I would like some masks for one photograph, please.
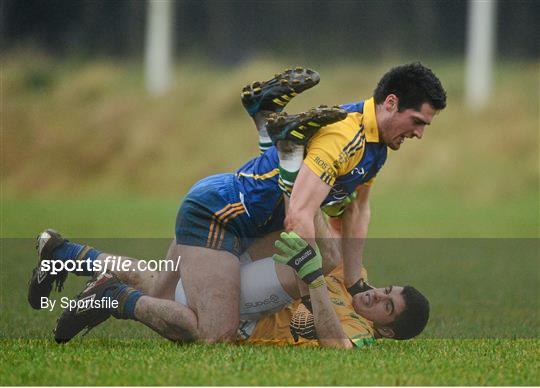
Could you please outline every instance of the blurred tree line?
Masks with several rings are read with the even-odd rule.
[[[467,0],[366,0],[362,1],[342,0],[326,1],[312,0],[179,0],[174,3],[174,51],[176,56],[201,55],[223,64],[233,64],[261,53],[284,55],[290,54],[331,59],[336,55],[342,59],[353,58],[372,60],[391,55],[463,55],[465,47]],[[143,52],[147,2],[142,0],[1,0],[0,24],[1,48],[36,47],[57,56],[75,55],[84,57],[107,56],[122,58],[140,58]],[[499,0],[497,14],[497,52],[499,56],[537,59],[539,52],[539,34],[540,0]]]

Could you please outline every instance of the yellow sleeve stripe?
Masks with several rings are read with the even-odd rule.
[[[280,100],[278,99],[280,98],[274,98],[272,101],[280,106],[284,106],[286,104]]]
[[[333,185],[335,180],[335,176],[323,170],[320,165],[315,162],[314,158],[312,158],[308,156],[304,160],[304,164],[313,172],[323,180],[323,182],[331,186]]]
[[[266,179],[271,178],[279,174],[279,168],[275,168],[269,172],[264,174],[259,175],[255,174],[249,174],[241,172],[236,175],[240,176],[250,178],[258,180],[262,180]]]
[[[357,132],[353,138],[343,149],[344,152],[347,153],[349,152],[351,148],[353,148],[357,145],[359,141],[362,141],[362,138],[365,138],[364,131],[364,127],[362,124]]]
[[[320,176],[321,180],[326,183],[326,184],[331,185],[332,177],[331,175],[325,172],[323,172]]]
[[[357,151],[358,151],[364,147],[365,141],[365,135],[362,135],[358,141],[355,144],[348,152],[348,156],[351,157],[355,155]]]

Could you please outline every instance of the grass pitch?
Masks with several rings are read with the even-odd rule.
[[[537,340],[419,340],[403,343],[386,341],[360,351],[344,351],[313,348],[220,345],[214,346],[194,345],[180,346],[161,340],[86,340],[59,346],[45,340],[20,340],[2,341],[2,376],[1,383],[5,385],[273,385],[509,385],[539,385],[540,375],[537,367],[539,356]]]
[[[164,340],[136,322],[111,319],[88,334],[65,345],[56,345],[52,338],[52,331],[59,309],[52,312],[32,310],[26,303],[26,281],[35,262],[34,239],[3,239],[0,281],[2,305],[0,369],[1,385],[18,385],[258,385],[539,385],[540,375],[537,365],[540,358],[539,328],[540,324],[538,239],[385,239],[368,240],[366,259],[371,281],[376,284],[409,282],[430,296],[432,310],[430,323],[419,339],[405,342],[385,340],[365,348],[346,351],[302,347],[177,345]],[[145,248],[143,257],[157,258],[165,253],[168,239],[92,239],[82,237],[86,241],[111,252],[133,255]],[[126,199],[117,211],[148,225],[158,224],[157,220],[147,215],[138,217],[132,210],[141,206],[140,200],[130,204]],[[69,276],[63,295],[73,296],[81,289],[85,279]],[[92,214],[108,207],[96,200],[94,209],[87,202],[78,204]]]

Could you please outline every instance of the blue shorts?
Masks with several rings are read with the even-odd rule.
[[[177,214],[175,230],[176,242],[180,244],[204,247],[219,250],[225,250],[239,257],[246,250],[256,236],[257,229],[250,219],[245,207],[241,200],[234,174],[221,174],[208,177],[196,183],[185,196]]]

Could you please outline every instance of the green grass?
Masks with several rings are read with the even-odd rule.
[[[371,198],[372,218],[370,226],[370,237],[394,237],[431,238],[436,237],[468,238],[498,237],[539,237],[538,194],[532,189],[519,194],[510,201],[504,198],[486,201],[464,200],[438,188],[417,189],[409,187],[401,190],[398,198],[393,192],[374,186]],[[177,198],[149,196],[106,194],[70,198],[61,195],[44,198],[4,198],[1,235],[5,237],[33,237],[44,228],[51,227],[75,237],[168,237],[173,235],[175,218],[183,193],[179,191]]]
[[[431,300],[431,315],[429,325],[419,339],[403,343],[389,340],[381,341],[370,347],[349,351],[287,347],[243,346],[179,346],[168,342],[136,322],[111,319],[87,335],[62,347],[52,341],[52,330],[59,312],[58,306],[53,312],[31,310],[26,301],[26,282],[35,262],[33,239],[2,239],[2,260],[0,270],[1,305],[0,340],[2,348],[0,355],[1,384],[29,384],[156,385],[395,385],[539,385],[540,375],[536,366],[540,357],[539,239],[391,239],[387,238],[371,239],[366,249],[366,262],[373,284],[410,283],[422,290]],[[106,251],[149,258],[158,258],[164,255],[169,239],[148,239],[90,238],[84,240]],[[85,278],[69,276],[63,295],[73,296],[82,288]],[[142,222],[136,215],[131,215],[131,220]]]
[[[3,70],[5,99],[2,141],[2,237],[29,237],[45,226],[52,226],[77,236],[116,236],[163,237],[171,235],[175,212],[182,197],[192,184],[203,177],[220,172],[231,172],[257,154],[257,137],[252,123],[239,103],[239,90],[247,82],[265,77],[291,64],[281,59],[250,62],[234,68],[222,69],[188,60],[176,69],[174,86],[164,98],[152,99],[144,92],[140,69],[136,66],[103,61],[83,64],[58,63],[49,58],[29,58],[13,56],[6,59]],[[540,237],[538,122],[537,63],[498,63],[493,94],[487,107],[479,112],[469,111],[463,101],[463,71],[461,62],[452,59],[431,63],[448,91],[448,107],[436,117],[421,141],[408,140],[399,152],[391,152],[373,187],[371,237]],[[321,72],[321,84],[292,101],[286,110],[297,112],[322,103],[335,104],[359,100],[371,95],[373,87],[383,71],[392,64],[343,63],[332,66],[313,64]],[[31,86],[36,73],[49,80],[37,90]]]
[[[58,346],[45,341],[20,340],[3,342],[0,357],[3,370],[1,381],[3,385],[259,385],[539,385],[540,374],[537,367],[539,356],[538,340],[421,340],[405,343],[387,342],[359,351],[344,352],[339,350],[287,347],[279,348],[259,346],[209,346],[198,345],[180,346],[161,340],[91,340]]]

